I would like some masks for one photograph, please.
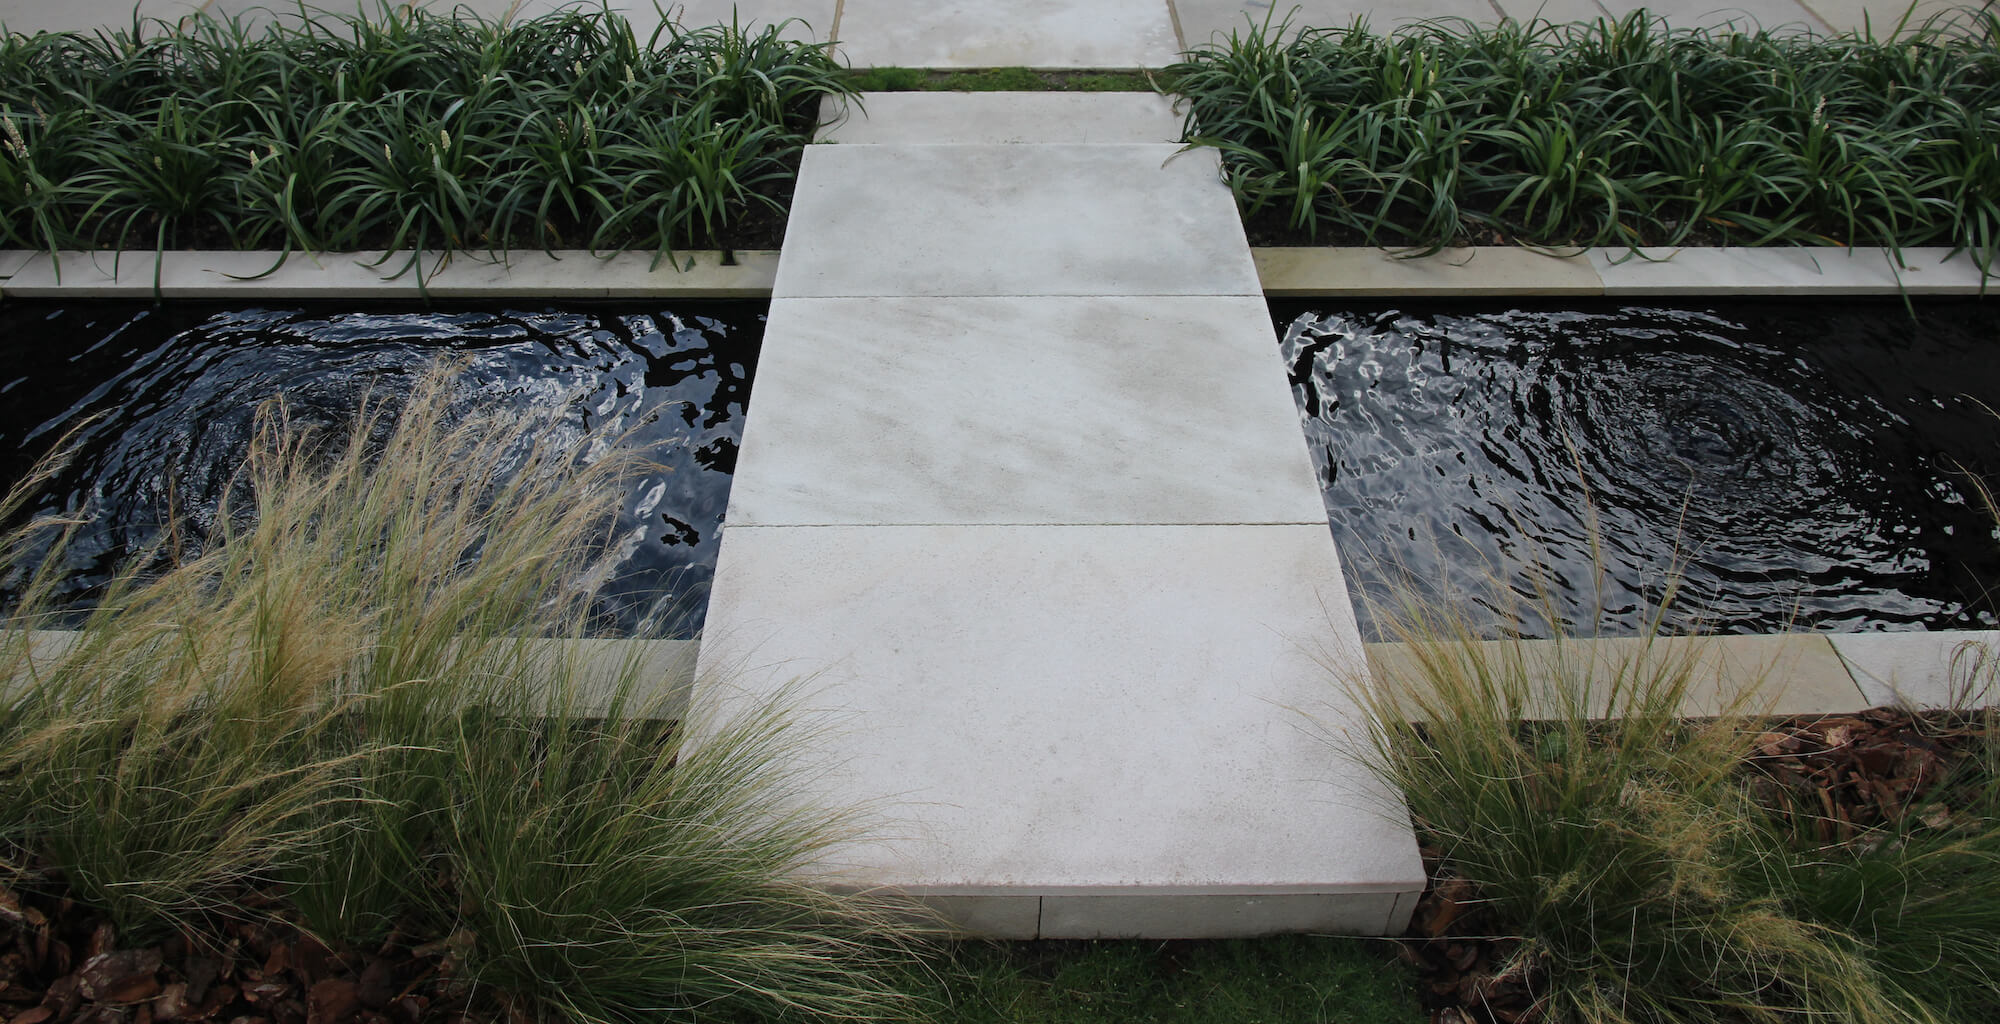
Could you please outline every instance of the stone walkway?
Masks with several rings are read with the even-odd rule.
[[[660,0],[612,0],[610,5],[631,20],[642,39],[660,24],[660,8],[686,25],[713,24],[737,16],[750,25],[796,20],[791,34],[819,41],[839,39],[841,55],[853,66],[964,67],[1004,66],[1130,68],[1172,64],[1178,51],[1263,21],[1277,4],[1274,21],[1290,15],[1294,25],[1343,26],[1363,17],[1379,31],[1422,18],[1452,17],[1490,24],[1504,17],[1565,22],[1623,15],[1644,6],[1678,25],[1790,26],[1820,32],[1872,26],[1884,31],[1901,17],[1911,0],[1402,0],[1394,5],[1358,0],[1054,0]],[[225,15],[296,8],[281,0],[0,0],[0,23],[17,32],[131,25],[133,14],[172,21],[199,11]],[[440,9],[462,8],[490,21],[546,13],[566,0],[430,0],[419,5]],[[1980,6],[1979,0],[1918,0],[1916,17]],[[358,4],[313,0],[313,6],[352,11]],[[359,6],[375,8],[377,0],[360,0]]]
[[[831,129],[839,144],[808,149],[779,271],[704,637],[696,701],[755,701],[806,675],[823,714],[821,797],[876,808],[897,824],[890,840],[845,848],[826,868],[839,881],[921,894],[971,931],[1011,938],[1247,934],[1291,928],[1375,933],[1400,928],[1424,876],[1400,801],[1327,745],[1366,726],[1338,697],[1325,664],[1359,668],[1360,643],[1249,251],[1212,152],[1177,153],[1178,121],[1163,98],[1143,95],[872,95],[867,116]]]

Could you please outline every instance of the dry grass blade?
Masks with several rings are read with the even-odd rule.
[[[858,824],[851,814],[807,810],[787,782],[790,720],[775,702],[686,743],[684,695],[664,686],[635,644],[610,663],[565,640],[594,634],[595,570],[640,453],[612,438],[555,421],[470,410],[455,400],[448,364],[399,400],[370,399],[345,433],[304,430],[273,403],[211,533],[181,535],[164,569],[146,552],[85,613],[53,605],[48,587],[25,586],[0,635],[0,860],[33,869],[19,884],[69,894],[107,909],[123,931],[176,930],[206,916],[276,915],[300,922],[332,944],[377,947],[389,931],[451,937],[455,969],[568,1019],[612,1021],[733,1011],[852,1018],[902,1014],[887,966],[908,958],[906,922],[878,901],[809,887],[797,869]],[[68,531],[67,521],[44,521],[11,534],[2,573],[33,576]]]

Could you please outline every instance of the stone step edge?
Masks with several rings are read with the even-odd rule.
[[[1517,247],[1489,246],[1445,250],[1431,256],[1406,258],[1399,250],[1361,247],[1253,247],[1251,252],[1266,297],[1587,297],[1654,296],[1806,297],[1912,295],[1975,296],[2000,285],[2000,273],[1983,277],[1970,257],[1943,247],[1905,248],[1897,265],[1886,247],[1688,248],[1638,257],[1623,249],[1595,248],[1561,256]],[[159,297],[199,299],[279,295],[307,298],[642,298],[647,297],[770,298],[780,255],[778,250],[738,250],[724,266],[720,250],[689,251],[653,269],[651,254],[626,253],[606,258],[582,251],[513,253],[503,262],[482,254],[458,254],[419,287],[415,273],[387,276],[406,256],[370,268],[378,254],[297,253],[266,277],[279,252],[184,250],[167,252],[160,268]],[[154,252],[61,252],[59,275],[47,252],[0,249],[0,296],[20,298],[154,298]],[[438,254],[426,254],[425,267],[435,266]]]
[[[1954,704],[1953,663],[1977,673],[1965,694],[1971,704],[2000,704],[2000,630],[1954,630],[1921,632],[1739,634],[1652,638],[1669,659],[1680,645],[1706,645],[1714,654],[1699,669],[1707,678],[1681,709],[1689,718],[1713,715],[1716,698],[1731,696],[1754,684],[1764,686],[1767,692],[1747,709],[1782,715],[1851,714],[1884,704],[1933,709]],[[1560,647],[1576,662],[1616,661],[1650,642],[1644,637],[1591,638],[1476,641],[1481,656],[1518,653],[1532,668]],[[1408,643],[1373,642],[1363,644],[1372,675],[1381,682],[1388,673],[1409,680]],[[1530,708],[1529,718],[1551,712]],[[1966,655],[1984,662],[1974,667]]]
[[[410,259],[406,252],[377,263],[381,253],[294,253],[273,271],[282,253],[275,251],[174,250],[157,256],[153,251],[44,253],[24,250],[0,250],[0,296],[19,298],[154,298],[156,265],[159,297],[195,299],[270,296],[378,299],[496,299],[516,297],[579,299],[668,297],[767,298],[771,292],[778,264],[777,250],[739,250],[727,255],[717,250],[679,252],[653,266],[653,253],[630,252],[604,256],[585,251],[515,252],[500,260],[483,253],[454,253],[440,265],[441,253],[420,253],[423,281],[413,269],[397,274]]]
[[[2000,284],[2000,265],[1984,276],[1970,255],[1943,247],[1907,247],[1898,251],[1885,247],[1700,247],[1642,252],[1602,246],[1556,253],[1511,246],[1449,248],[1426,257],[1410,251],[1360,247],[1253,247],[1252,253],[1265,294],[1271,297],[1341,297],[1726,296],[1817,297],[1873,295],[1979,295]]]

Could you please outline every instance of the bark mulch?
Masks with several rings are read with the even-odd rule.
[[[158,942],[129,942],[110,921],[75,901],[0,887],[0,1022],[12,1024],[157,1024],[212,1021],[218,1024],[480,1024],[510,1015],[473,1005],[471,987],[458,975],[455,944],[449,940],[412,946],[395,937],[371,951],[335,951],[289,927],[273,923],[228,921],[200,932],[187,930]]]
[[[1798,717],[1771,722],[1754,737],[1744,767],[1753,796],[1772,813],[1796,822],[1828,845],[1879,842],[1879,828],[1904,822],[1912,816],[1929,828],[1948,828],[1963,810],[1941,783],[1958,776],[1968,757],[2000,727],[2000,712],[1916,712],[1878,707],[1855,715]],[[1421,976],[1420,998],[1433,1024],[1538,1024],[1546,1018],[1533,966],[1515,955],[1522,942],[1505,936],[1505,924],[1492,919],[1472,881],[1452,876],[1434,847],[1422,849],[1430,885],[1421,898],[1400,951]]]

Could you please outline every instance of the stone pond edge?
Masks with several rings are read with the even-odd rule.
[[[1970,256],[1941,247],[1853,247],[1693,248],[1641,252],[1601,247],[1561,253],[1503,246],[1447,249],[1429,256],[1365,247],[1259,247],[1251,250],[1263,290],[1269,297],[1795,296],[1982,295],[2000,276],[1983,276]],[[159,265],[159,298],[224,298],[236,295],[282,295],[301,298],[430,298],[438,299],[687,297],[762,298],[771,295],[779,257],[777,250],[679,252],[655,265],[651,253],[518,252],[501,259],[485,254],[424,254],[422,286],[403,253],[377,263],[378,254],[298,253],[278,265],[280,252],[168,251]],[[154,298],[155,254],[149,251],[48,253],[0,249],[0,295],[22,298],[78,297]]]
[[[1896,254],[1884,248],[1715,248],[1635,255],[1626,250],[1601,248],[1560,255],[1512,247],[1475,247],[1410,258],[1390,250],[1346,247],[1265,247],[1251,250],[1266,295],[1274,297],[1525,297],[1677,295],[1741,296],[1978,295],[1986,283],[1970,258],[1941,247],[1907,248]],[[503,261],[482,255],[426,256],[423,288],[414,273],[390,276],[408,257],[396,256],[374,268],[372,254],[295,254],[274,270],[278,252],[169,251],[159,267],[158,297],[210,299],[273,296],[338,299],[497,299],[524,296],[553,299],[673,297],[764,298],[771,294],[780,253],[773,250],[682,252],[654,267],[651,254],[513,253]],[[1722,660],[1729,675],[1774,676],[1784,712],[1839,713],[1897,701],[1930,708],[1949,702],[1952,660],[1968,644],[1983,644],[2000,655],[2000,631],[1950,631],[1925,633],[1791,634],[1729,638],[1725,643],[1758,656]],[[0,296],[19,298],[154,298],[154,253],[48,253],[0,249]],[[1847,678],[1793,688],[1786,665],[1843,666]],[[664,682],[684,686],[690,667],[677,667]],[[1370,644],[1371,653],[1390,656],[1397,645]]]

